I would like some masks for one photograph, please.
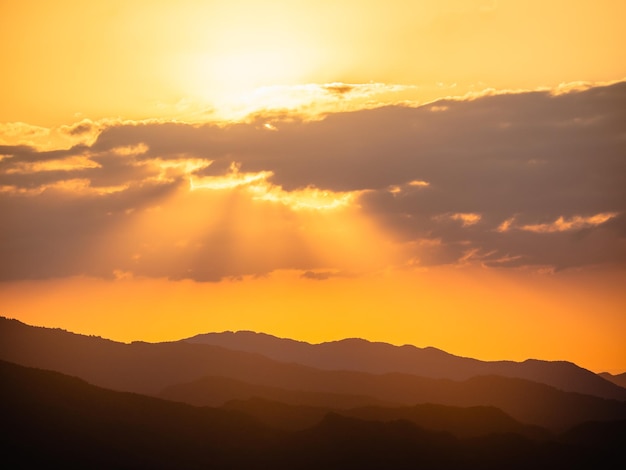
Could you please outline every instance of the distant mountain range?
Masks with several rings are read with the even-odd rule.
[[[493,375],[525,379],[550,385],[562,390],[594,395],[599,397],[626,400],[626,390],[611,378],[597,375],[570,362],[529,360],[523,362],[503,361],[490,362],[456,356],[432,347],[420,348],[411,345],[397,346],[379,342],[371,342],[361,339],[352,339],[314,344],[246,331],[200,334],[183,341],[196,344],[208,344],[262,355],[281,362],[301,364],[325,370],[348,370],[379,374],[394,372],[416,375],[423,377],[457,380],[465,380],[475,376]]]
[[[313,345],[251,333],[210,334],[185,340],[160,343],[120,343],[96,337],[79,335],[61,330],[30,326],[15,320],[0,318],[0,359],[21,365],[57,371],[86,380],[92,384],[114,390],[133,392],[204,406],[223,406],[234,400],[258,399],[302,408],[310,407],[339,412],[355,408],[378,407],[407,408],[428,404],[462,407],[489,407],[498,409],[520,424],[543,427],[553,432],[561,432],[583,422],[626,419],[626,390],[572,363],[538,361],[491,363],[456,357],[442,351],[353,340]],[[463,364],[484,374],[461,374]],[[497,373],[500,367],[510,372],[508,376]],[[418,370],[430,370],[430,375],[419,375]],[[209,339],[221,345],[206,344]],[[332,357],[336,358],[336,367],[332,367]]]

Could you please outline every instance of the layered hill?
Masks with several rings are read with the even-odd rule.
[[[279,435],[241,413],[221,409],[200,408],[130,393],[117,392],[90,385],[82,380],[52,371],[28,368],[0,360],[0,375],[3,385],[0,389],[0,403],[2,438],[0,442],[3,458],[15,468],[147,468],[245,468],[255,463],[255,449],[272,449]]]
[[[351,370],[378,374],[394,372],[406,373],[423,377],[463,380],[482,375],[494,375],[525,379],[550,385],[562,390],[621,400],[626,400],[626,389],[617,385],[617,381],[602,377],[570,362],[556,361],[527,360],[522,362],[506,361],[486,361],[456,356],[432,347],[420,348],[411,345],[397,346],[380,342],[371,342],[361,339],[350,339],[314,344],[247,331],[199,334],[183,341],[198,344],[209,344],[235,350],[259,354],[281,362],[292,362],[326,370]]]
[[[392,422],[402,420],[411,422],[424,429],[446,432],[460,438],[466,438],[497,434],[516,434],[538,440],[546,440],[554,436],[547,429],[522,424],[495,407],[476,406],[472,407],[460,407],[430,404],[423,404],[412,406],[372,406],[349,408],[334,408],[287,404],[258,398],[228,401],[222,408],[241,411],[255,418],[273,428],[287,430],[300,430],[312,427],[319,423],[331,412],[337,415],[370,421]]]
[[[79,377],[93,384],[110,389],[156,395],[163,393],[169,398],[196,404],[223,404],[233,399],[244,399],[259,396],[276,401],[285,400],[285,396],[300,397],[292,404],[328,407],[330,401],[358,406],[389,404],[408,406],[427,403],[464,407],[489,406],[498,408],[518,421],[560,431],[579,423],[592,420],[600,421],[626,418],[626,402],[559,390],[548,385],[523,379],[497,376],[478,376],[462,381],[431,378],[399,373],[377,374],[343,370],[323,370],[299,364],[280,362],[261,355],[211,345],[183,342],[123,344],[95,337],[79,335],[56,329],[33,327],[14,320],[0,319],[0,359],[28,366],[54,370]]]
[[[371,396],[363,395],[284,388],[248,382],[228,377],[212,376],[206,376],[194,381],[181,383],[166,387],[158,395],[159,397],[191,404],[197,406],[220,406],[233,400],[248,400],[252,398],[261,398],[265,400],[300,406],[314,406],[332,410],[343,409],[374,405],[381,406],[392,406],[398,404],[377,399]]]
[[[268,468],[277,469],[389,469],[422,468],[426,469],[545,468],[557,465],[561,468],[605,468],[621,454],[626,421],[603,423],[585,423],[551,440],[538,441],[512,433],[501,433],[461,439],[448,433],[428,430],[406,420],[378,421],[329,413],[315,426],[296,432],[275,431],[240,412],[196,407],[129,393],[109,391],[59,373],[25,367],[0,360],[0,411],[2,415],[0,449],[5,460],[15,468],[80,468],[229,469]]]
[[[408,406],[427,403],[464,407],[489,406],[498,408],[522,423],[538,425],[556,431],[561,431],[578,423],[591,420],[612,420],[626,418],[626,402],[598,398],[593,396],[561,391],[553,387],[527,380],[495,376],[481,376],[462,381],[426,378],[405,374],[388,374],[378,375],[349,371],[324,371],[295,364],[276,363],[256,364],[256,369],[242,373],[242,369],[228,371],[229,377],[238,379],[230,385],[241,387],[233,395],[245,398],[257,397],[278,400],[275,394],[248,393],[256,385],[291,391],[280,394],[290,394],[293,404],[316,406],[328,406],[326,398],[316,404],[312,399],[316,397],[328,397],[328,394],[369,396],[378,401]],[[171,386],[164,389],[164,397],[194,404],[219,404],[221,379],[205,376],[194,381]]]

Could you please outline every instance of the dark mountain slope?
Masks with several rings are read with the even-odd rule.
[[[166,387],[158,396],[170,400],[183,402],[197,406],[219,406],[233,400],[247,400],[253,398],[260,398],[271,401],[294,405],[314,406],[329,409],[345,409],[371,405],[389,406],[394,403],[385,402],[369,396],[287,389],[250,383],[241,380],[225,377],[208,376],[194,381]]]
[[[497,407],[518,421],[560,431],[579,423],[591,420],[612,420],[626,418],[626,403],[580,394],[565,392],[546,385],[519,379],[494,376],[476,377],[460,382],[442,379],[431,379],[403,374],[376,375],[347,371],[323,371],[294,364],[272,363],[262,369],[250,370],[244,375],[231,370],[229,375],[243,382],[248,381],[267,386],[301,392],[328,394],[367,395],[384,402],[411,405],[429,403],[463,407],[480,406]],[[211,377],[206,377],[189,383],[185,383],[168,388],[168,396],[189,403],[216,403]],[[244,384],[242,393],[247,393],[251,386]],[[234,397],[242,395],[237,391]],[[201,402],[204,395],[207,401]]]
[[[327,370],[352,370],[373,373],[397,372],[418,375],[424,377],[462,380],[481,375],[496,375],[526,379],[547,384],[563,390],[593,395],[611,399],[626,400],[626,389],[617,386],[594,373],[569,362],[529,360],[523,362],[503,361],[491,362],[456,356],[432,347],[420,348],[411,345],[397,346],[379,342],[371,342],[360,339],[348,339],[318,344],[311,344],[248,331],[200,334],[182,341],[193,343],[209,344],[263,355],[282,362],[292,362]]]
[[[239,469],[253,464],[254,460],[245,456],[250,453],[274,445],[277,435],[241,413],[224,410],[196,407],[129,393],[111,391],[93,386],[79,379],[54,372],[28,368],[0,361],[0,375],[3,385],[0,389],[0,401],[3,457],[14,456],[15,468],[68,468],[71,463],[71,468],[195,468],[209,465],[225,468],[234,463]]]
[[[274,428],[289,430],[301,430],[316,425],[331,411],[339,415],[363,420],[388,422],[402,420],[409,421],[424,429],[435,431],[444,431],[460,438],[474,437],[493,434],[512,433],[531,438],[546,440],[553,435],[546,430],[535,426],[523,425],[500,410],[492,407],[458,407],[429,404],[423,404],[410,407],[393,407],[371,406],[346,409],[334,409],[312,406],[293,405],[256,398],[245,400],[235,400],[225,403],[222,408],[241,411]]]
[[[572,428],[559,437],[562,442],[584,449],[589,453],[601,451],[607,456],[612,455],[619,461],[623,460],[624,456],[623,452],[626,445],[626,420],[618,420],[620,421],[600,422],[588,422],[582,423]]]
[[[525,425],[517,421],[496,407],[480,406],[460,407],[431,404],[421,404],[409,407],[376,407],[372,406],[356,408],[338,412],[342,415],[362,419],[382,421],[406,420],[426,429],[448,432],[460,438],[473,437],[494,434],[516,434],[534,439],[547,439],[552,435],[543,428]]]
[[[449,434],[424,430],[407,421],[375,422],[329,414],[315,427],[289,434],[272,431],[241,414],[226,410],[199,408],[129,393],[115,392],[92,386],[80,380],[54,372],[34,369],[0,361],[0,375],[3,385],[0,389],[1,432],[0,451],[12,468],[64,468],[237,469],[263,468],[274,469],[406,469],[411,468],[463,470],[498,468],[605,468],[620,449],[623,423],[592,423],[592,432],[600,432],[604,445],[599,448],[593,438],[584,446],[577,445],[577,438],[589,432],[584,426],[577,428],[570,440],[539,442],[513,434],[490,435],[472,439],[458,439]]]
[[[515,434],[500,434],[460,440],[446,433],[432,433],[419,428],[407,421],[378,422],[349,418],[331,412],[318,426],[290,435],[287,458],[293,455],[306,455],[309,468],[340,469],[354,468],[363,469],[484,469],[503,469],[518,470],[560,468],[577,469],[610,468],[612,460],[607,456],[619,451],[620,447],[614,446],[604,454],[591,454],[588,449],[581,450],[571,445],[552,441],[542,442],[530,440]]]

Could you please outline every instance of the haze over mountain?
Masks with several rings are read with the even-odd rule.
[[[329,411],[342,416],[366,420],[389,422],[396,420],[406,420],[426,429],[448,432],[460,438],[474,437],[500,433],[514,433],[530,438],[544,440],[554,436],[544,428],[522,424],[497,408],[481,406],[463,407],[428,404],[422,404],[411,406],[367,406],[348,408],[341,408],[295,405],[277,401],[271,401],[260,398],[252,398],[247,400],[233,400],[224,404],[221,408],[241,411],[258,419],[262,422],[275,428],[288,430],[305,429],[318,424]]]
[[[522,378],[551,385],[560,389],[615,399],[626,400],[626,389],[616,387],[597,375],[570,362],[560,361],[543,361],[530,359],[523,362],[503,361],[486,361],[456,356],[432,347],[420,348],[412,345],[396,346],[385,343],[353,338],[317,344],[312,344],[249,331],[226,332],[202,334],[183,340],[192,343],[209,344],[263,355],[278,361],[298,363],[325,370],[352,370],[378,374],[393,372],[407,373],[426,377],[462,380],[481,375],[495,375]]]
[[[279,362],[261,355],[204,344],[195,344],[183,341],[153,344],[138,342],[127,344],[70,333],[62,330],[28,326],[15,320],[1,319],[0,324],[0,358],[23,365],[55,370],[82,378],[96,385],[113,389],[154,395],[177,392],[176,399],[196,404],[203,398],[206,404],[223,404],[231,399],[252,397],[261,390],[271,390],[273,394],[265,397],[275,400],[281,396],[306,396],[308,401],[296,403],[327,407],[330,395],[343,395],[335,401],[343,404],[358,397],[361,401],[357,406],[378,405],[382,402],[411,406],[421,403],[432,403],[457,406],[495,406],[522,423],[539,425],[559,432],[576,424],[591,420],[612,420],[626,418],[626,402],[559,390],[549,385],[524,379],[496,376],[478,376],[462,381],[437,379],[402,373],[375,374],[346,370],[323,370],[299,364]],[[219,377],[223,384],[230,378],[228,394],[216,387],[208,377]],[[607,382],[609,386],[622,389]]]
[[[257,384],[267,385],[272,384],[278,388],[327,394],[367,394],[375,399],[409,406],[421,403],[430,403],[461,407],[480,406],[491,406],[499,408],[514,418],[524,423],[542,426],[558,432],[581,422],[592,420],[609,420],[626,418],[626,402],[599,398],[593,396],[561,391],[550,386],[522,379],[493,376],[479,376],[463,381],[454,381],[447,379],[433,379],[398,373],[379,375],[350,371],[323,371],[303,366],[277,363],[270,364],[258,362],[256,370],[232,371],[228,374]],[[215,390],[210,380],[205,377],[193,382],[170,387],[166,396],[182,401],[195,404],[216,404]],[[250,384],[244,384],[244,390],[250,388]],[[199,397],[204,397],[205,402],[199,401]]]
[[[343,409],[371,405],[392,406],[398,403],[379,400],[370,396],[354,394],[323,392],[318,392],[296,389],[288,389],[252,383],[227,377],[213,376],[205,376],[197,380],[190,382],[180,383],[166,387],[158,394],[159,397],[177,401],[181,401],[198,406],[219,406],[234,400],[247,400],[253,398],[260,398],[293,405],[327,407],[333,409]]]
[[[302,431],[287,433],[273,430],[239,411],[194,407],[140,395],[106,390],[56,372],[34,369],[0,361],[0,374],[5,384],[0,389],[3,437],[0,444],[3,457],[24,468],[42,467],[137,468],[177,469],[198,468],[234,469],[255,468],[291,469],[346,468],[419,468],[434,469],[536,468],[556,464],[570,468],[595,468],[607,465],[620,455],[622,439],[626,430],[626,420],[603,423],[584,423],[552,439],[537,441],[517,434],[500,433],[462,439],[447,433],[424,429],[406,420],[381,421],[328,414],[316,425]]]

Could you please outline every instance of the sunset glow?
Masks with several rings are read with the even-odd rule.
[[[122,341],[166,341],[211,331],[250,330],[312,342],[354,337],[393,343],[432,346],[455,354],[489,360],[534,358],[571,361],[597,372],[626,372],[626,183],[626,63],[624,59],[626,2],[453,0],[414,2],[341,1],[125,1],[95,2],[27,0],[0,4],[0,42],[5,45],[0,103],[0,316]]]

